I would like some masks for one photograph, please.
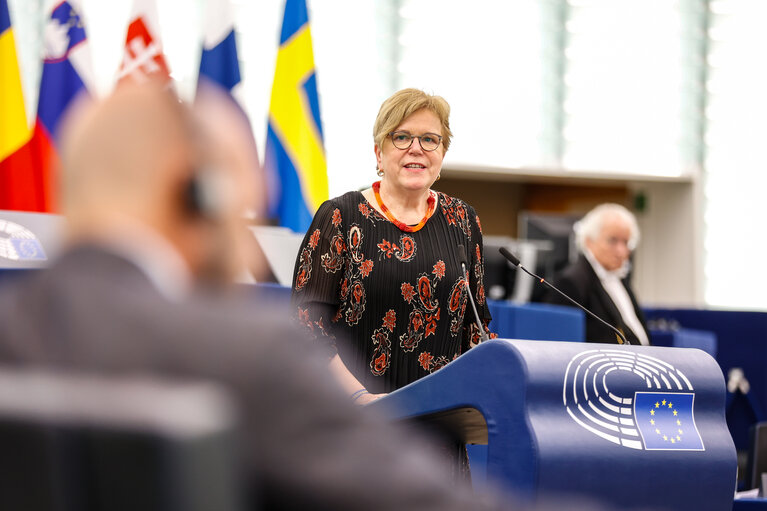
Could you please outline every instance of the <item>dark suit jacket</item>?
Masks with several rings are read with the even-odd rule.
[[[502,506],[480,502],[469,490],[454,482],[425,445],[427,439],[416,432],[387,423],[383,418],[352,405],[334,384],[325,359],[315,356],[314,350],[291,325],[284,314],[250,302],[196,297],[178,305],[165,300],[138,269],[127,261],[93,246],[82,246],[66,254],[49,269],[0,287],[0,363],[18,366],[55,367],[109,375],[138,373],[182,380],[209,380],[224,384],[240,405],[243,448],[249,480],[258,491],[258,509],[419,510],[496,509]]]
[[[602,319],[620,330],[631,344],[640,344],[639,339],[624,322],[617,307],[603,287],[593,268],[584,255],[580,254],[576,262],[568,266],[553,279],[553,284],[566,294],[585,307]],[[586,342],[618,343],[618,336],[611,329],[587,314],[586,319]],[[646,332],[647,328],[644,315],[631,289],[629,281],[626,277],[622,282],[630,298],[637,316]],[[543,297],[543,301],[555,304],[573,306],[573,304],[554,291],[549,289]]]

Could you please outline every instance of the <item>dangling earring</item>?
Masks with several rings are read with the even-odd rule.
[[[379,177],[383,177],[384,175],[384,171],[377,166],[379,165],[376,165],[377,174]]]
[[[440,180],[441,178],[441,174],[442,173],[438,174],[437,178],[436,178],[435,182]]]

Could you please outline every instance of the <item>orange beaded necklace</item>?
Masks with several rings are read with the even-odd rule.
[[[390,222],[391,222],[401,230],[407,232],[415,232],[419,230],[423,227],[435,210],[436,201],[434,192],[430,190],[428,199],[427,200],[427,210],[425,215],[417,225],[410,226],[396,219],[388,208],[384,204],[380,196],[380,181],[378,181],[373,183],[372,187],[377,203],[381,210]]]

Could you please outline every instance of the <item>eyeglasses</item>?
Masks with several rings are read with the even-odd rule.
[[[389,133],[389,134],[395,147],[399,149],[409,149],[413,143],[413,139],[417,138],[421,147],[424,151],[433,151],[438,148],[442,140],[442,136],[432,133],[426,133],[420,136],[415,136],[405,131],[397,131]]]

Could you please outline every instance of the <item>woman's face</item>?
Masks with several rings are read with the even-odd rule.
[[[387,135],[381,147],[375,145],[375,152],[379,169],[383,169],[384,175],[383,180],[389,190],[412,191],[426,190],[433,184],[440,172],[445,150],[441,144],[434,151],[426,151],[421,147],[420,140],[414,138],[409,148],[405,149],[399,149],[393,145],[391,137]],[[393,132],[406,132],[414,136],[421,136],[427,133],[442,135],[441,123],[437,115],[428,109],[421,109],[408,116]]]

